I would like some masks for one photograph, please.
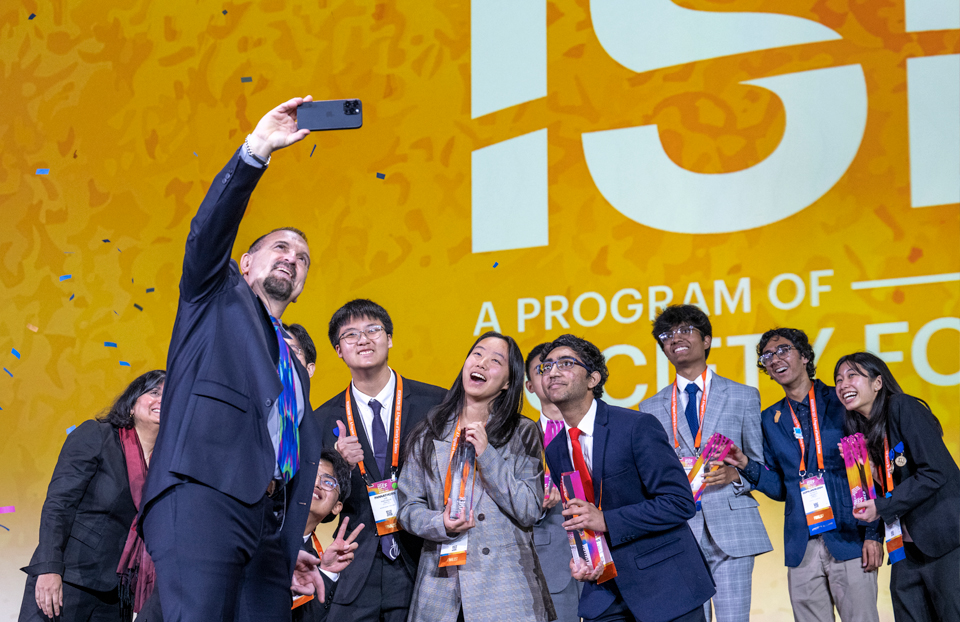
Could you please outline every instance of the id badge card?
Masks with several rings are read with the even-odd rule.
[[[892,564],[905,559],[905,553],[903,545],[902,531],[899,517],[890,524],[885,524],[885,542],[888,555],[889,561]]]
[[[816,535],[836,528],[836,524],[826,488],[822,476],[817,475],[800,480],[801,496],[810,535]]]
[[[441,544],[439,567],[444,567],[464,565],[466,560],[468,541],[468,532],[464,532],[451,542]]]
[[[379,536],[391,534],[400,530],[397,518],[399,507],[397,485],[391,478],[367,486],[368,493]]]
[[[692,457],[681,457],[680,460],[691,487],[691,492],[693,493],[696,504],[696,510],[699,511],[702,509],[700,497],[700,491],[704,474],[704,463],[696,458]]]

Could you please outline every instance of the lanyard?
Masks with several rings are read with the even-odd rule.
[[[884,456],[885,474],[886,486],[884,490],[885,495],[890,495],[894,487],[893,476],[893,469],[890,457],[890,452],[888,439],[885,435],[884,440]]]
[[[311,533],[311,536],[315,549],[320,557],[323,555],[323,548],[320,543],[315,533]]]
[[[452,480],[451,476],[454,456],[458,447],[461,434],[461,424],[459,419],[454,432],[444,489],[444,504],[449,498],[452,484]],[[464,461],[460,482],[460,488],[458,492],[458,498],[464,499],[466,494],[466,488],[470,465],[468,462]],[[478,465],[475,467],[474,478],[476,477],[476,471],[480,469]]]
[[[391,478],[396,479],[399,458],[400,436],[400,429],[401,425],[403,392],[402,385],[402,377],[396,373],[396,378],[397,382],[395,400],[395,409],[392,452],[392,465]],[[351,399],[352,385],[347,388],[346,395],[346,415],[351,436],[358,436],[352,410],[352,403]],[[362,475],[365,481],[369,480],[363,461],[361,460],[358,464]]]
[[[695,449],[699,452],[701,444],[703,424],[707,396],[706,387],[706,382],[707,370],[705,369],[702,375],[703,389],[699,409],[699,425],[695,440]],[[675,450],[680,448],[677,431],[677,415],[678,393],[678,384],[675,380],[673,387],[671,402],[671,416],[675,448]]]
[[[814,435],[818,466],[819,471],[824,471],[823,452],[819,425],[814,387],[812,386],[808,394],[810,407],[812,424]],[[805,473],[807,464],[805,450],[805,444],[801,433],[798,439],[801,453],[801,467],[800,472]],[[789,397],[787,397],[787,404],[790,409],[795,429],[801,429],[800,423],[794,411]]]

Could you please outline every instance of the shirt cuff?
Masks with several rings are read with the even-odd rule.
[[[756,487],[759,481],[760,473],[760,463],[748,458],[748,463],[746,467],[741,470],[738,466],[738,470],[742,477],[746,479],[752,486]]]
[[[240,146],[240,158],[248,165],[252,167],[260,169],[265,168],[265,165],[258,161],[250,155],[247,151],[246,143]]]
[[[331,581],[336,582],[337,582],[339,577],[339,573],[335,573],[324,570],[321,567],[320,572],[321,572],[328,577]]]

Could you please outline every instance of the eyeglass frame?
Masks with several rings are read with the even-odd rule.
[[[657,337],[661,344],[664,344],[675,337],[678,334],[692,334],[693,331],[697,331],[702,337],[703,333],[700,329],[691,325],[685,325],[672,330],[667,331],[660,333]],[[690,330],[683,333],[679,331],[688,329]]]
[[[772,361],[775,355],[781,362],[789,355],[790,350],[795,350],[799,351],[795,345],[780,343],[773,351],[761,353],[758,357],[758,361],[763,367],[767,367]],[[767,357],[768,361],[764,361],[765,357]]]
[[[329,475],[323,474],[319,479],[321,488],[328,491],[337,490],[339,491],[340,485],[336,477]],[[325,480],[332,480],[333,483],[331,488],[326,488],[324,485]]]
[[[582,367],[587,371],[588,375],[594,371],[585,364],[574,357],[562,357],[554,361],[544,361],[537,365],[537,375],[543,375],[547,373],[556,365],[562,362],[569,362]],[[562,372],[567,370],[557,367],[558,371]],[[544,366],[548,366],[545,370]],[[572,369],[572,365],[571,367],[568,369]]]
[[[355,332],[359,333],[353,342],[348,340],[345,342],[350,345],[354,345],[360,341],[360,334],[366,335],[371,341],[379,340],[380,334],[386,331],[385,327],[382,325],[374,325],[363,329],[351,329],[346,333],[342,334],[338,339],[338,343],[347,339],[349,335]]]

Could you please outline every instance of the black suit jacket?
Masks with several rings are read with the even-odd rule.
[[[245,281],[230,256],[249,198],[264,170],[244,164],[238,152],[214,180],[192,222],[186,245],[179,304],[170,344],[159,435],[152,458],[143,499],[144,514],[150,511],[150,503],[166,489],[188,480],[198,481],[249,505],[262,499],[276,467],[276,454],[266,425],[270,410],[283,388],[277,370],[279,348],[276,334],[263,305]],[[309,376],[296,357],[292,358],[304,392],[305,412],[299,428],[300,469],[288,485],[288,503],[283,536],[291,577],[305,526],[316,474],[320,447],[318,430],[309,405]]]
[[[366,526],[358,535],[354,561],[341,573],[334,602],[338,604],[351,604],[359,594],[369,574],[379,542],[365,483],[358,466],[351,473],[351,495],[342,502],[341,520],[349,516],[350,531],[361,522]],[[401,430],[401,449],[398,464],[401,471],[403,466],[403,456],[410,431],[425,417],[429,410],[441,402],[447,391],[435,386],[403,378],[403,396]],[[346,426],[345,390],[317,409],[316,416],[321,422],[324,448],[333,448],[337,438],[334,433],[337,429],[337,420],[343,421]],[[394,535],[402,558],[412,577],[416,576],[423,540],[405,531],[399,531]],[[376,482],[390,477],[380,473],[373,457],[372,445],[366,436],[354,399],[353,415],[357,424],[357,434],[365,456],[364,465]],[[393,446],[393,424],[389,429],[388,448]],[[387,461],[391,460],[392,455],[388,449]]]
[[[914,397],[906,394],[898,394],[890,397],[888,408],[887,434],[891,451],[902,441],[907,464],[901,468],[894,465],[894,489],[890,498],[884,498],[881,493],[876,500],[876,507],[884,522],[891,522],[899,518],[916,545],[926,556],[939,557],[960,547],[960,470],[943,442],[941,429],[937,419],[927,406]]]
[[[125,461],[117,431],[111,424],[90,420],[83,423],[68,435],[59,456],[41,512],[39,543],[29,565],[21,570],[31,575],[50,573],[60,574],[66,582],[101,591],[113,590],[118,584],[117,568],[136,509],[131,495]]]
[[[618,574],[613,580],[634,617],[650,622],[671,620],[691,611],[711,598],[716,592],[711,574],[687,521],[695,515],[696,508],[687,478],[663,427],[654,416],[609,405],[598,399],[593,439],[592,476],[594,490],[608,530],[606,536]],[[617,595],[605,584],[585,583],[580,599],[579,614],[586,618],[598,618],[614,601]],[[546,458],[553,477],[574,470],[567,445],[567,433],[564,429],[546,448]]]

